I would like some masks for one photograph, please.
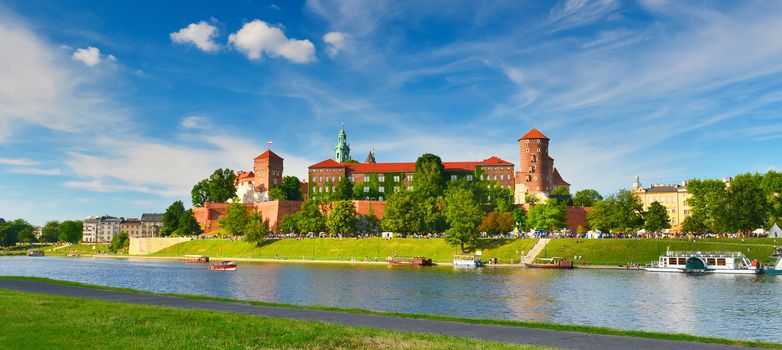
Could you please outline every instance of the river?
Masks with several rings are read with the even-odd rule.
[[[0,275],[38,276],[107,286],[131,288],[149,291],[204,295],[299,305],[316,305],[409,313],[438,314],[473,318],[500,319],[586,325],[636,330],[685,333],[704,336],[782,342],[782,276],[707,275],[699,276],[617,270],[587,270],[557,271],[516,268],[455,269],[451,267],[410,268],[366,265],[264,263],[241,263],[235,272],[208,271],[206,264],[187,264],[176,261],[135,259],[40,257],[0,257]]]

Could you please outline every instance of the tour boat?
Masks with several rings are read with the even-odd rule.
[[[525,263],[526,268],[533,268],[556,269],[573,269],[574,267],[572,261],[561,257],[554,257],[550,258],[537,258],[531,263]]]
[[[455,255],[453,261],[453,267],[462,267],[473,268],[480,267],[484,265],[481,260],[480,255]]]
[[[729,274],[756,274],[760,272],[757,261],[751,261],[744,255],[740,252],[687,252],[667,251],[666,255],[660,256],[658,261],[650,263],[650,266],[645,268],[646,271],[655,272],[700,273]]]
[[[388,258],[388,264],[392,266],[432,266],[433,264],[432,259],[428,259],[424,257],[406,257],[394,256]]]
[[[782,251],[776,247],[772,257],[776,259],[773,265],[769,264],[762,268],[762,272],[766,274],[775,275],[782,275]]]
[[[183,262],[188,263],[207,263],[209,262],[209,258],[208,256],[200,255],[185,255],[182,259]]]
[[[37,257],[45,255],[43,251],[39,250],[31,250],[27,252],[27,256]]]
[[[233,271],[236,270],[237,264],[231,261],[220,261],[222,262],[211,263],[209,267],[210,270]]]

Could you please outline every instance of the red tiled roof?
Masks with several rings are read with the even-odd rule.
[[[237,179],[240,180],[247,178],[252,178],[254,177],[254,173],[252,171],[248,172],[240,171],[238,175],[237,173]]]
[[[308,168],[333,168],[342,167],[340,168],[348,167],[348,165],[337,162],[332,159],[328,159],[312,165]]]
[[[554,167],[553,172],[553,177],[552,181],[554,186],[569,186],[570,184],[565,181],[561,176],[556,167]]]
[[[535,128],[532,128],[532,129],[519,139],[519,140],[524,139],[544,139],[548,140],[548,138]]]
[[[256,159],[272,158],[275,159],[283,160],[283,158],[278,155],[270,150],[267,150],[255,158]]]
[[[397,172],[406,172],[410,173],[415,171],[415,162],[381,163],[338,163],[332,159],[328,159],[310,166],[310,168],[333,168],[342,167],[349,168],[351,172],[362,173]],[[511,166],[514,164],[497,157],[491,157],[480,162],[443,162],[444,171],[473,171],[476,166],[493,165],[507,165]]]

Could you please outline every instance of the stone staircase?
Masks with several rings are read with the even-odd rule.
[[[523,264],[527,263],[531,263],[540,253],[546,246],[549,243],[550,239],[546,238],[541,238],[533,247],[527,254],[523,256],[521,263]]]

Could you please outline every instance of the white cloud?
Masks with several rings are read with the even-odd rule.
[[[38,164],[39,163],[25,158],[0,158],[0,164],[5,165],[26,166],[33,166]]]
[[[91,46],[86,48],[82,48],[75,50],[72,56],[73,59],[81,62],[90,67],[97,65],[101,62],[100,51],[99,49]]]
[[[333,58],[341,51],[346,47],[348,38],[346,34],[339,32],[329,32],[323,36],[323,40],[327,45],[327,52],[329,57]]]
[[[182,127],[188,129],[202,129],[206,127],[207,119],[206,117],[193,115],[194,116],[188,116],[182,119],[181,124]]]
[[[191,44],[203,51],[208,52],[213,52],[219,50],[220,46],[213,40],[218,36],[218,31],[217,27],[205,21],[202,21],[198,23],[192,23],[176,32],[169,34],[171,40],[176,43],[181,44]]]
[[[314,62],[316,59],[314,45],[308,40],[300,40],[287,38],[281,29],[273,26],[269,26],[266,22],[256,19],[244,25],[238,32],[234,33],[229,36],[229,43],[252,60],[258,60],[265,54],[272,57],[283,57],[291,62],[300,64]]]
[[[27,167],[23,167],[19,168],[14,168],[10,169],[10,172],[20,174],[38,175],[47,176],[61,175],[62,171],[58,168],[46,169]]]

